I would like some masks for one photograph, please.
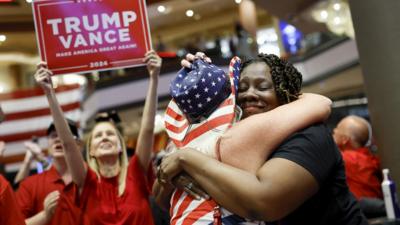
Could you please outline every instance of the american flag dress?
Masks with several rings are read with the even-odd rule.
[[[216,110],[206,119],[199,123],[194,124],[190,124],[174,100],[169,103],[165,115],[165,124],[167,133],[174,144],[179,148],[186,147],[190,147],[208,155],[215,155],[214,149],[218,139],[235,121],[235,96],[237,92],[239,78],[240,60],[237,56],[230,61],[229,72],[229,78],[232,90],[230,96],[224,100]],[[171,209],[170,207],[171,225],[187,225],[191,224],[198,225],[214,225],[214,218],[215,208],[217,205],[215,201],[211,199],[201,199],[197,200],[184,191],[177,188],[173,193],[170,201]],[[246,225],[265,224],[264,222],[248,220],[234,214],[221,207],[219,209],[221,225],[233,225],[241,224]],[[213,95],[218,93],[209,93],[205,90],[199,90],[200,97],[194,106],[203,104],[201,101],[206,101]],[[218,77],[216,77],[214,82],[218,82]]]

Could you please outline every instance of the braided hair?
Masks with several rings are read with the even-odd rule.
[[[254,63],[263,62],[269,66],[271,70],[271,75],[275,91],[280,105],[288,103],[296,100],[301,93],[302,77],[301,73],[290,63],[286,61],[281,59],[277,56],[273,54],[268,54],[260,53],[257,58],[244,61],[241,66],[240,73],[248,66]]]

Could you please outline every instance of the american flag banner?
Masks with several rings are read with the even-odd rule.
[[[236,102],[235,102],[238,86],[241,60],[235,56],[230,62],[229,71],[229,77],[230,93],[207,118],[197,123],[191,123],[187,118],[185,112],[182,112],[181,108],[188,107],[189,104],[183,105],[178,105],[176,101],[182,99],[175,99],[171,100],[166,110],[165,117],[165,125],[167,133],[175,145],[180,148],[185,147],[190,147],[198,150],[205,154],[215,157],[215,147],[218,139],[235,121],[235,110]],[[203,224],[213,224],[214,218],[214,208],[217,204],[212,199],[208,200],[202,199],[198,200],[189,195],[184,190],[175,190],[171,198],[171,206],[170,210],[171,220],[171,225],[175,225],[194,224],[198,225]],[[215,92],[207,92],[210,88],[205,87],[201,88],[196,83],[191,86],[200,89],[196,92],[192,92],[192,96],[187,96],[186,103],[191,103],[191,99],[199,97],[199,102],[192,106],[199,106],[196,104],[202,104],[214,96],[216,96]],[[233,214],[222,208],[221,209],[221,218],[222,224],[263,224],[263,222],[251,222]],[[205,86],[210,85],[221,77],[220,73],[204,74],[196,74],[199,76],[197,82],[204,83]],[[183,74],[179,72],[178,76]]]
[[[30,141],[32,137],[38,137],[38,143],[42,149],[47,149],[47,140],[46,133],[47,129],[53,120],[50,111],[47,100],[41,88],[33,88],[35,89],[24,90],[8,93],[0,94],[0,103],[5,115],[5,120],[0,125],[0,140],[6,141],[6,149],[1,160],[6,166],[6,171],[10,172],[18,170],[20,164],[24,157],[26,150],[23,142]],[[67,118],[71,119],[75,121],[79,121],[82,113],[80,108],[83,91],[79,84],[72,84],[59,86],[56,90],[56,96]]]

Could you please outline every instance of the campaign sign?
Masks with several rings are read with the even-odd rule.
[[[151,49],[151,40],[147,16],[145,0],[35,0],[33,3],[33,11],[38,44],[40,53],[42,60],[47,62],[49,68],[54,74],[77,73],[86,72],[94,70],[104,70],[143,65],[142,61],[146,52]]]

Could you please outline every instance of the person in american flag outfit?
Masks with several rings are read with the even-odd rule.
[[[184,171],[193,177],[217,203],[234,213],[246,218],[269,221],[280,220],[300,206],[317,194],[328,195],[338,189],[343,192],[343,196],[334,196],[333,198],[345,196],[347,206],[345,215],[338,214],[331,217],[315,216],[317,222],[323,220],[334,218],[338,221],[364,221],[353,201],[346,191],[340,176],[342,171],[341,161],[337,156],[335,147],[330,140],[324,143],[328,148],[327,155],[333,158],[322,157],[318,153],[322,153],[322,143],[316,146],[307,142],[311,138],[301,133],[290,141],[296,130],[303,132],[312,126],[310,125],[323,120],[328,113],[316,107],[325,105],[329,106],[330,101],[317,96],[300,96],[301,82],[301,74],[291,65],[273,55],[260,54],[258,58],[243,63],[241,68],[236,68],[241,74],[238,95],[238,104],[243,111],[243,120],[235,125],[219,138],[211,157],[201,153],[195,148],[186,148],[168,155],[163,161],[160,168],[160,175],[156,185],[163,183],[161,190],[167,190],[169,183],[174,183],[178,174]],[[321,123],[308,134],[316,133],[321,135],[320,141],[326,141],[326,130]],[[226,219],[222,216],[221,224],[245,224],[249,221],[232,220]],[[278,144],[288,142],[284,149],[266,160],[274,148],[284,148]],[[189,55],[188,60],[181,63],[185,66],[192,68],[191,61],[197,57]],[[335,181],[334,190],[330,189],[330,185],[321,186],[325,180]],[[313,146],[317,153],[312,155],[307,153],[307,144]],[[301,160],[315,162],[318,157],[322,158],[317,165],[311,163],[311,168]],[[312,219],[308,210],[308,218],[300,220],[301,225],[306,221],[315,224]],[[207,224],[192,220],[192,224]],[[323,170],[321,174],[317,174],[321,166]],[[163,203],[162,196],[159,195],[160,203]],[[290,139],[284,139],[294,132]],[[304,145],[300,148],[296,149],[296,145]],[[334,205],[338,210],[342,207]],[[326,210],[326,205],[320,209]],[[182,220],[175,223],[179,225]],[[190,117],[191,113],[184,116]],[[321,187],[321,192],[317,193]],[[230,164],[224,164],[219,161]]]

